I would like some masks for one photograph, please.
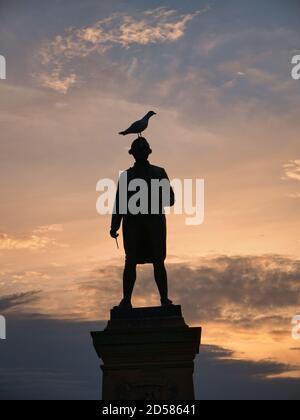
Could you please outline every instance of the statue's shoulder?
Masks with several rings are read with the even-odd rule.
[[[128,168],[125,172],[128,180],[130,181],[130,180],[135,178],[137,174],[136,173],[136,169],[133,165],[133,167]]]
[[[150,170],[155,174],[160,175],[164,175],[166,172],[164,168],[153,165],[150,165]]]

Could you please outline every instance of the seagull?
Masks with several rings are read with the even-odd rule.
[[[126,130],[119,133],[121,135],[125,136],[129,134],[138,134],[138,138],[142,136],[142,132],[146,130],[148,126],[150,118],[155,115],[158,115],[153,111],[151,111],[147,113],[147,114],[144,118],[134,123]]]

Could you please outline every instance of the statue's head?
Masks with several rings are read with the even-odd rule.
[[[142,161],[147,160],[152,151],[148,142],[145,138],[141,137],[140,137],[133,142],[129,151],[129,154],[133,156],[134,157],[136,161]]]

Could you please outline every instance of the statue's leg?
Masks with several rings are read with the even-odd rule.
[[[168,285],[167,274],[165,266],[164,261],[154,262],[154,271],[155,279],[160,295],[162,304],[173,304],[171,303],[173,302],[168,299]]]
[[[136,280],[136,263],[132,261],[128,260],[126,260],[123,278],[123,294],[125,303],[126,303],[130,304],[134,287]]]

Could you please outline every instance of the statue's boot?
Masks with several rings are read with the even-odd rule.
[[[132,309],[132,305],[130,301],[125,299],[122,299],[122,300],[119,305],[120,308],[128,309]]]
[[[161,299],[161,305],[164,306],[172,305],[173,303],[174,302],[167,298],[165,299]]]

